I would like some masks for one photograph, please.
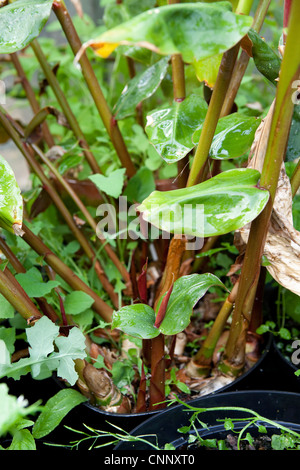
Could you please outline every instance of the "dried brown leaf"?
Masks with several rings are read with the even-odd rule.
[[[300,232],[295,229],[293,224],[292,207],[292,194],[290,181],[286,173],[284,164],[282,164],[269,227],[263,254],[268,260],[267,270],[278,283],[296,294],[300,296]],[[249,168],[254,168],[261,171],[265,154],[274,105],[273,103],[268,114],[259,127],[256,134],[250,154]],[[250,224],[235,232],[235,244],[241,253],[243,253],[249,236]]]

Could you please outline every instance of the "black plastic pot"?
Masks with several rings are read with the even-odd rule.
[[[253,410],[265,418],[276,421],[290,429],[300,432],[300,394],[290,392],[268,391],[259,390],[251,391],[247,391],[231,392],[208,396],[193,400],[192,406],[199,408],[224,407],[242,407]],[[181,405],[177,405],[156,416],[151,418],[135,428],[131,433],[132,436],[149,436],[143,438],[148,442],[154,444],[158,443],[159,447],[162,448],[167,444],[172,444],[177,451],[187,447],[188,434],[183,434],[178,432],[179,428],[190,425],[189,419],[194,412]],[[202,438],[224,438],[224,425],[216,420],[225,418],[240,419],[249,417],[248,413],[237,411],[222,411],[209,411],[201,413],[200,417],[201,421],[207,424],[208,428],[204,428],[199,425],[197,431]],[[146,443],[138,442],[121,442],[115,447],[114,451],[150,450],[153,448]],[[236,429],[240,430],[242,426],[246,422],[238,422]],[[271,428],[273,433],[276,428]]]
[[[127,414],[107,412],[95,406],[88,402],[81,404],[69,413],[68,420],[72,422],[72,426],[82,428],[83,422],[96,429],[100,429],[103,431],[110,431],[114,430],[111,424],[119,427],[128,432],[152,417],[161,414],[164,410],[153,411],[136,414],[135,413]],[[264,385],[265,371],[263,366],[272,347],[272,338],[270,334],[265,337],[265,344],[260,358],[254,366],[231,383],[215,391],[211,395],[240,390],[253,389]],[[55,381],[59,387],[65,387],[64,383],[54,377]]]

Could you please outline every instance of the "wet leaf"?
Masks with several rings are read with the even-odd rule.
[[[193,65],[197,78],[200,82],[204,82],[208,87],[213,88],[218,74],[222,58],[222,54],[218,54],[205,59],[193,61]]]
[[[141,102],[153,95],[159,86],[167,71],[169,59],[169,57],[165,57],[154,64],[141,74],[135,77],[127,84],[122,93],[113,110],[114,115],[116,119],[123,119],[128,116],[134,114],[136,106]]]
[[[225,287],[223,283],[217,277],[209,273],[204,274],[194,274],[181,277],[175,281],[173,287],[165,294],[170,296],[167,303],[167,307],[164,318],[159,326],[155,327],[155,322],[158,317],[150,306],[143,304],[135,304],[121,308],[118,312],[114,312],[112,326],[112,328],[117,328],[134,337],[146,339],[151,339],[161,334],[170,335],[174,335],[182,331],[189,325],[192,312],[194,305],[200,300],[210,287],[215,286]],[[157,308],[158,313],[164,301],[165,296],[161,298]]]
[[[255,133],[261,121],[257,118],[237,113],[233,113],[220,119],[218,123],[209,154],[210,158],[217,159],[230,159],[239,157],[245,154],[250,149],[254,139]],[[193,140],[196,144],[200,139],[201,129],[197,129],[193,135]]]
[[[155,191],[138,206],[137,210],[142,213],[144,219],[155,226],[167,232],[202,237],[214,236],[228,233],[242,227],[247,223],[252,221],[263,209],[269,198],[269,192],[256,187],[260,176],[259,171],[240,168],[226,171],[200,184],[187,188],[163,192]]]
[[[251,53],[256,66],[259,71],[263,75],[271,82],[275,85],[277,84],[276,78],[278,80],[281,64],[281,60],[280,58],[264,39],[260,37],[258,33],[251,29],[248,31],[248,36],[252,44],[251,49]]]
[[[50,15],[52,6],[52,0],[39,1],[37,0],[19,0],[0,9],[0,54],[7,54],[15,52],[24,48],[35,38],[39,35]]]
[[[153,309],[149,306],[144,304],[135,304],[123,307],[118,311],[113,313],[113,318],[111,326],[113,330],[116,328],[123,331],[127,334],[138,338],[151,339],[159,335],[159,330],[154,327],[155,318],[155,314]]]
[[[194,60],[200,60],[224,52],[238,42],[248,31],[251,26],[252,18],[244,15],[237,15],[233,13],[229,2],[221,2],[213,4],[195,3],[167,5],[149,10],[105,32],[98,37],[88,42],[85,46],[92,46],[101,57],[108,57],[119,44],[143,46],[162,55],[170,55],[176,53],[181,53],[184,61],[190,63]]]
[[[13,233],[21,234],[22,221],[23,217],[23,201],[20,189],[14,175],[13,171],[4,158],[0,154],[0,226]]]
[[[189,325],[192,312],[195,305],[204,295],[210,287],[217,286],[225,288],[224,284],[215,275],[208,273],[203,274],[195,274],[184,276],[175,281],[173,289],[168,304],[164,320],[162,322],[159,328],[161,332],[166,335],[174,335],[184,330]]]
[[[147,121],[145,129],[150,141],[154,146],[156,150],[166,162],[170,163],[175,162],[185,157],[195,145],[192,140],[193,133],[204,121],[207,110],[207,104],[203,98],[196,94],[192,94],[181,102],[173,102],[171,106],[167,105],[155,110],[147,116]]]

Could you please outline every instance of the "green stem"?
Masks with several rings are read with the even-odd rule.
[[[89,149],[89,146],[74,114],[63,91],[62,90],[59,83],[42,50],[37,40],[36,39],[31,42],[31,46],[35,55],[38,60],[48,82],[51,87],[62,110],[74,134],[78,141],[91,168],[94,173],[101,173],[99,166],[94,157],[92,153]]]
[[[236,8],[235,13],[240,14],[249,15],[252,7],[253,1],[254,0],[239,0],[238,4]]]
[[[259,216],[252,222],[242,268],[238,292],[235,305],[230,332],[224,355],[224,364],[230,368],[242,368],[244,364],[244,341],[251,317],[251,313],[260,272],[261,260],[268,229],[278,182],[281,166],[284,159],[294,107],[292,96],[292,83],[299,78],[300,70],[300,39],[299,35],[300,9],[300,2],[293,2],[286,45],[282,62],[270,130],[260,182],[260,187],[267,189],[270,193],[269,201]]]
[[[214,135],[231,78],[232,73],[239,49],[240,45],[239,43],[224,53],[222,59],[217,78],[213,91],[201,132],[199,142],[197,147],[187,183],[188,187],[195,185],[202,180],[204,169],[209,156],[209,152]]]
[[[129,154],[117,123],[114,119],[112,114],[105,99],[101,88],[88,57],[85,51],[83,52],[79,60],[81,67],[82,73],[104,125],[110,137],[119,158],[129,177],[133,176],[136,171]],[[76,56],[82,48],[82,44],[63,0],[58,0],[53,3],[53,9],[61,25],[74,54]]]

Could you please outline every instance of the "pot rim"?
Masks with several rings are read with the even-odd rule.
[[[241,406],[240,402],[244,397],[246,400],[243,406],[255,411],[261,406],[269,403],[277,409],[276,404],[281,398],[282,404],[286,404],[290,401],[297,401],[299,404],[300,394],[295,392],[272,390],[241,390],[239,391],[234,391],[218,394],[212,394],[191,400],[188,404],[195,407],[230,406]],[[159,436],[159,428],[162,424],[162,417],[168,420],[168,429],[172,429],[172,417],[178,419],[175,432],[177,433],[177,429],[185,424],[179,418],[182,411],[185,410],[187,417],[194,412],[187,409],[183,405],[179,404],[163,411],[163,415],[151,417],[134,428],[130,434],[135,436],[140,435],[144,436],[148,434]],[[295,427],[300,433],[300,409],[298,405],[298,418],[294,421],[286,421],[281,418],[277,420],[275,414],[273,417],[264,415],[262,411],[258,411],[262,417],[270,419],[291,428]],[[115,446],[114,450],[134,450],[135,442],[120,442]],[[171,437],[169,443],[180,445],[187,441],[179,435],[175,438]],[[256,406],[244,406],[249,402],[249,398],[256,401]],[[204,436],[208,434],[207,429],[201,428],[198,432]],[[226,405],[227,399],[234,398],[234,405]],[[207,405],[207,403],[217,401],[215,405]],[[209,416],[209,412],[203,412],[204,415]],[[296,419],[296,412],[292,417]],[[211,424],[210,428],[214,428],[214,424]],[[173,428],[177,421],[173,422]],[[162,433],[166,430],[162,429]]]

